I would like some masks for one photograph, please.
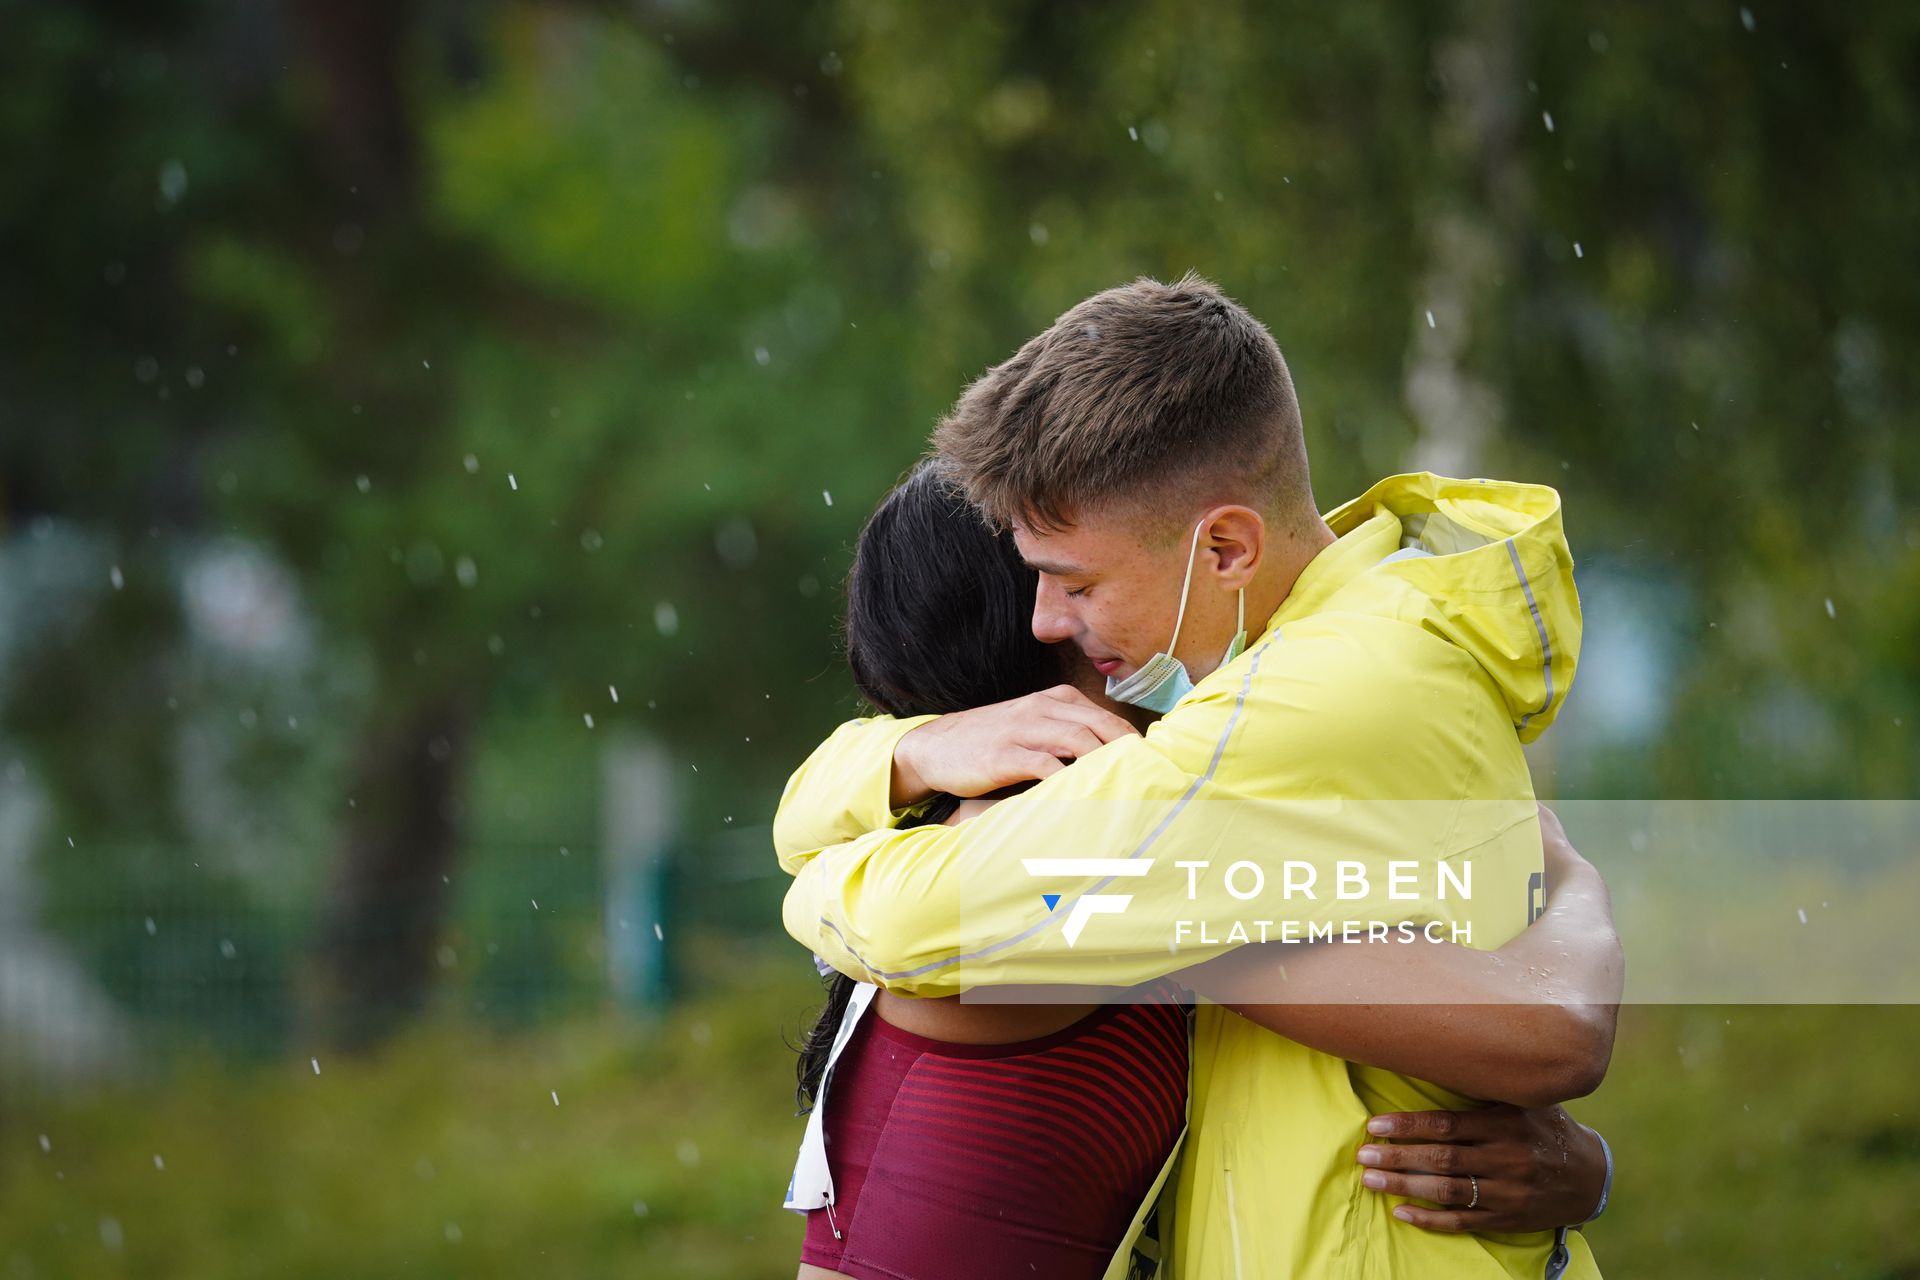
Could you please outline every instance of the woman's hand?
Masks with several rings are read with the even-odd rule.
[[[1604,882],[1595,867],[1572,846],[1557,815],[1544,804],[1538,804],[1537,808],[1542,835],[1544,882],[1543,900],[1549,899],[1566,884],[1588,878],[1605,894]]]
[[[1548,1230],[1585,1221],[1598,1207],[1606,1175],[1606,1155],[1598,1136],[1558,1106],[1527,1110],[1501,1104],[1476,1111],[1435,1111],[1374,1116],[1367,1130],[1376,1139],[1358,1148],[1357,1161],[1367,1167],[1362,1181],[1370,1190],[1427,1202],[1436,1207],[1406,1204],[1395,1207],[1393,1216],[1424,1229],[1445,1232],[1527,1232]]]

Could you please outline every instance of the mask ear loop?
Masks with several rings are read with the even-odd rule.
[[[1177,614],[1175,630],[1167,650],[1168,655],[1174,654],[1183,622],[1197,549],[1198,540],[1205,523],[1204,519],[1196,524],[1190,549],[1189,558],[1183,583],[1181,601]],[[1242,617],[1245,603],[1242,598]]]

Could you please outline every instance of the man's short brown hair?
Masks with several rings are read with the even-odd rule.
[[[950,460],[968,495],[992,525],[1059,530],[1093,512],[1119,513],[1160,537],[1197,504],[1229,495],[1287,527],[1302,526],[1314,513],[1298,404],[1287,366],[1267,329],[1210,282],[1190,273],[1172,285],[1146,278],[1089,297],[972,384],[935,431],[934,449]]]

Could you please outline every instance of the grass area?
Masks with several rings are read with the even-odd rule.
[[[761,981],[688,1004],[650,1027],[613,1015],[505,1038],[465,1025],[424,1025],[373,1060],[321,1060],[317,1076],[308,1058],[234,1073],[207,1064],[182,1068],[160,1085],[60,1099],[0,1098],[0,1277],[193,1277],[525,1277],[531,1275],[721,1278],[792,1274],[803,1223],[778,1207],[800,1133],[791,1102],[792,1058],[781,1042],[819,991],[804,960],[757,971]]]
[[[242,1277],[625,1275],[735,1279],[792,1275],[802,1224],[777,1207],[800,1130],[790,1105],[791,1059],[781,1043],[816,992],[804,963],[754,966],[648,1028],[611,1016],[506,1038],[461,1025],[425,1025],[371,1061],[290,1062],[235,1072],[204,1064],[180,1069],[162,1083],[56,1099],[0,1098],[0,1277]],[[1920,1243],[1909,1230],[1920,1195],[1920,1105],[1911,1088],[1920,1040],[1920,1008],[1649,1008],[1629,1009],[1610,1082],[1575,1111],[1607,1132],[1621,1165],[1613,1209],[1590,1233],[1608,1275],[1920,1277]]]
[[[1613,1205],[1589,1235],[1604,1268],[1616,1276],[1858,1277],[1867,1280],[1908,1280],[1920,1276],[1920,1238],[1912,1229],[1920,1208],[1920,1097],[1913,1088],[1920,1054],[1920,1006],[1642,1006],[1623,1009],[1622,1034],[1608,1079],[1598,1094],[1572,1108],[1583,1120],[1600,1128],[1614,1148],[1618,1170]]]

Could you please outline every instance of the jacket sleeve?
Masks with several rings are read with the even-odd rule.
[[[894,747],[907,732],[937,717],[931,715],[896,719],[887,715],[856,719],[844,723],[791,775],[783,791],[773,823],[773,840],[782,868],[792,875],[813,852],[895,824],[920,806],[894,810],[889,805]]]
[[[1226,933],[1227,922],[1252,918],[1322,925],[1371,913],[1393,920],[1434,915],[1434,852],[1456,821],[1467,753],[1432,743],[1409,756],[1390,749],[1391,734],[1419,734],[1418,720],[1445,723],[1461,709],[1417,670],[1399,678],[1358,657],[1338,638],[1319,644],[1302,635],[1258,677],[1259,656],[1242,671],[1219,672],[1146,734],[1109,742],[1048,779],[958,825],[879,830],[790,858],[797,871],[782,913],[789,933],[842,971],[914,995],[947,995],[978,985],[1054,983],[1130,986],[1200,963],[1246,940]],[[1228,890],[1227,866],[1241,859],[1258,863],[1267,889],[1254,902]],[[1282,897],[1283,860],[1313,868],[1317,893]],[[844,817],[877,818],[885,806],[877,745],[862,811]],[[1417,898],[1389,891],[1389,861],[1419,863]],[[1335,897],[1338,861],[1363,868],[1365,892]],[[1067,927],[1087,897],[1106,898],[1069,941]],[[1114,871],[1120,862],[1145,869],[1136,875]],[[1253,873],[1243,872],[1233,886],[1244,893]],[[1205,937],[1181,922],[1213,925]],[[1424,795],[1437,801],[1402,803],[1399,797]]]

